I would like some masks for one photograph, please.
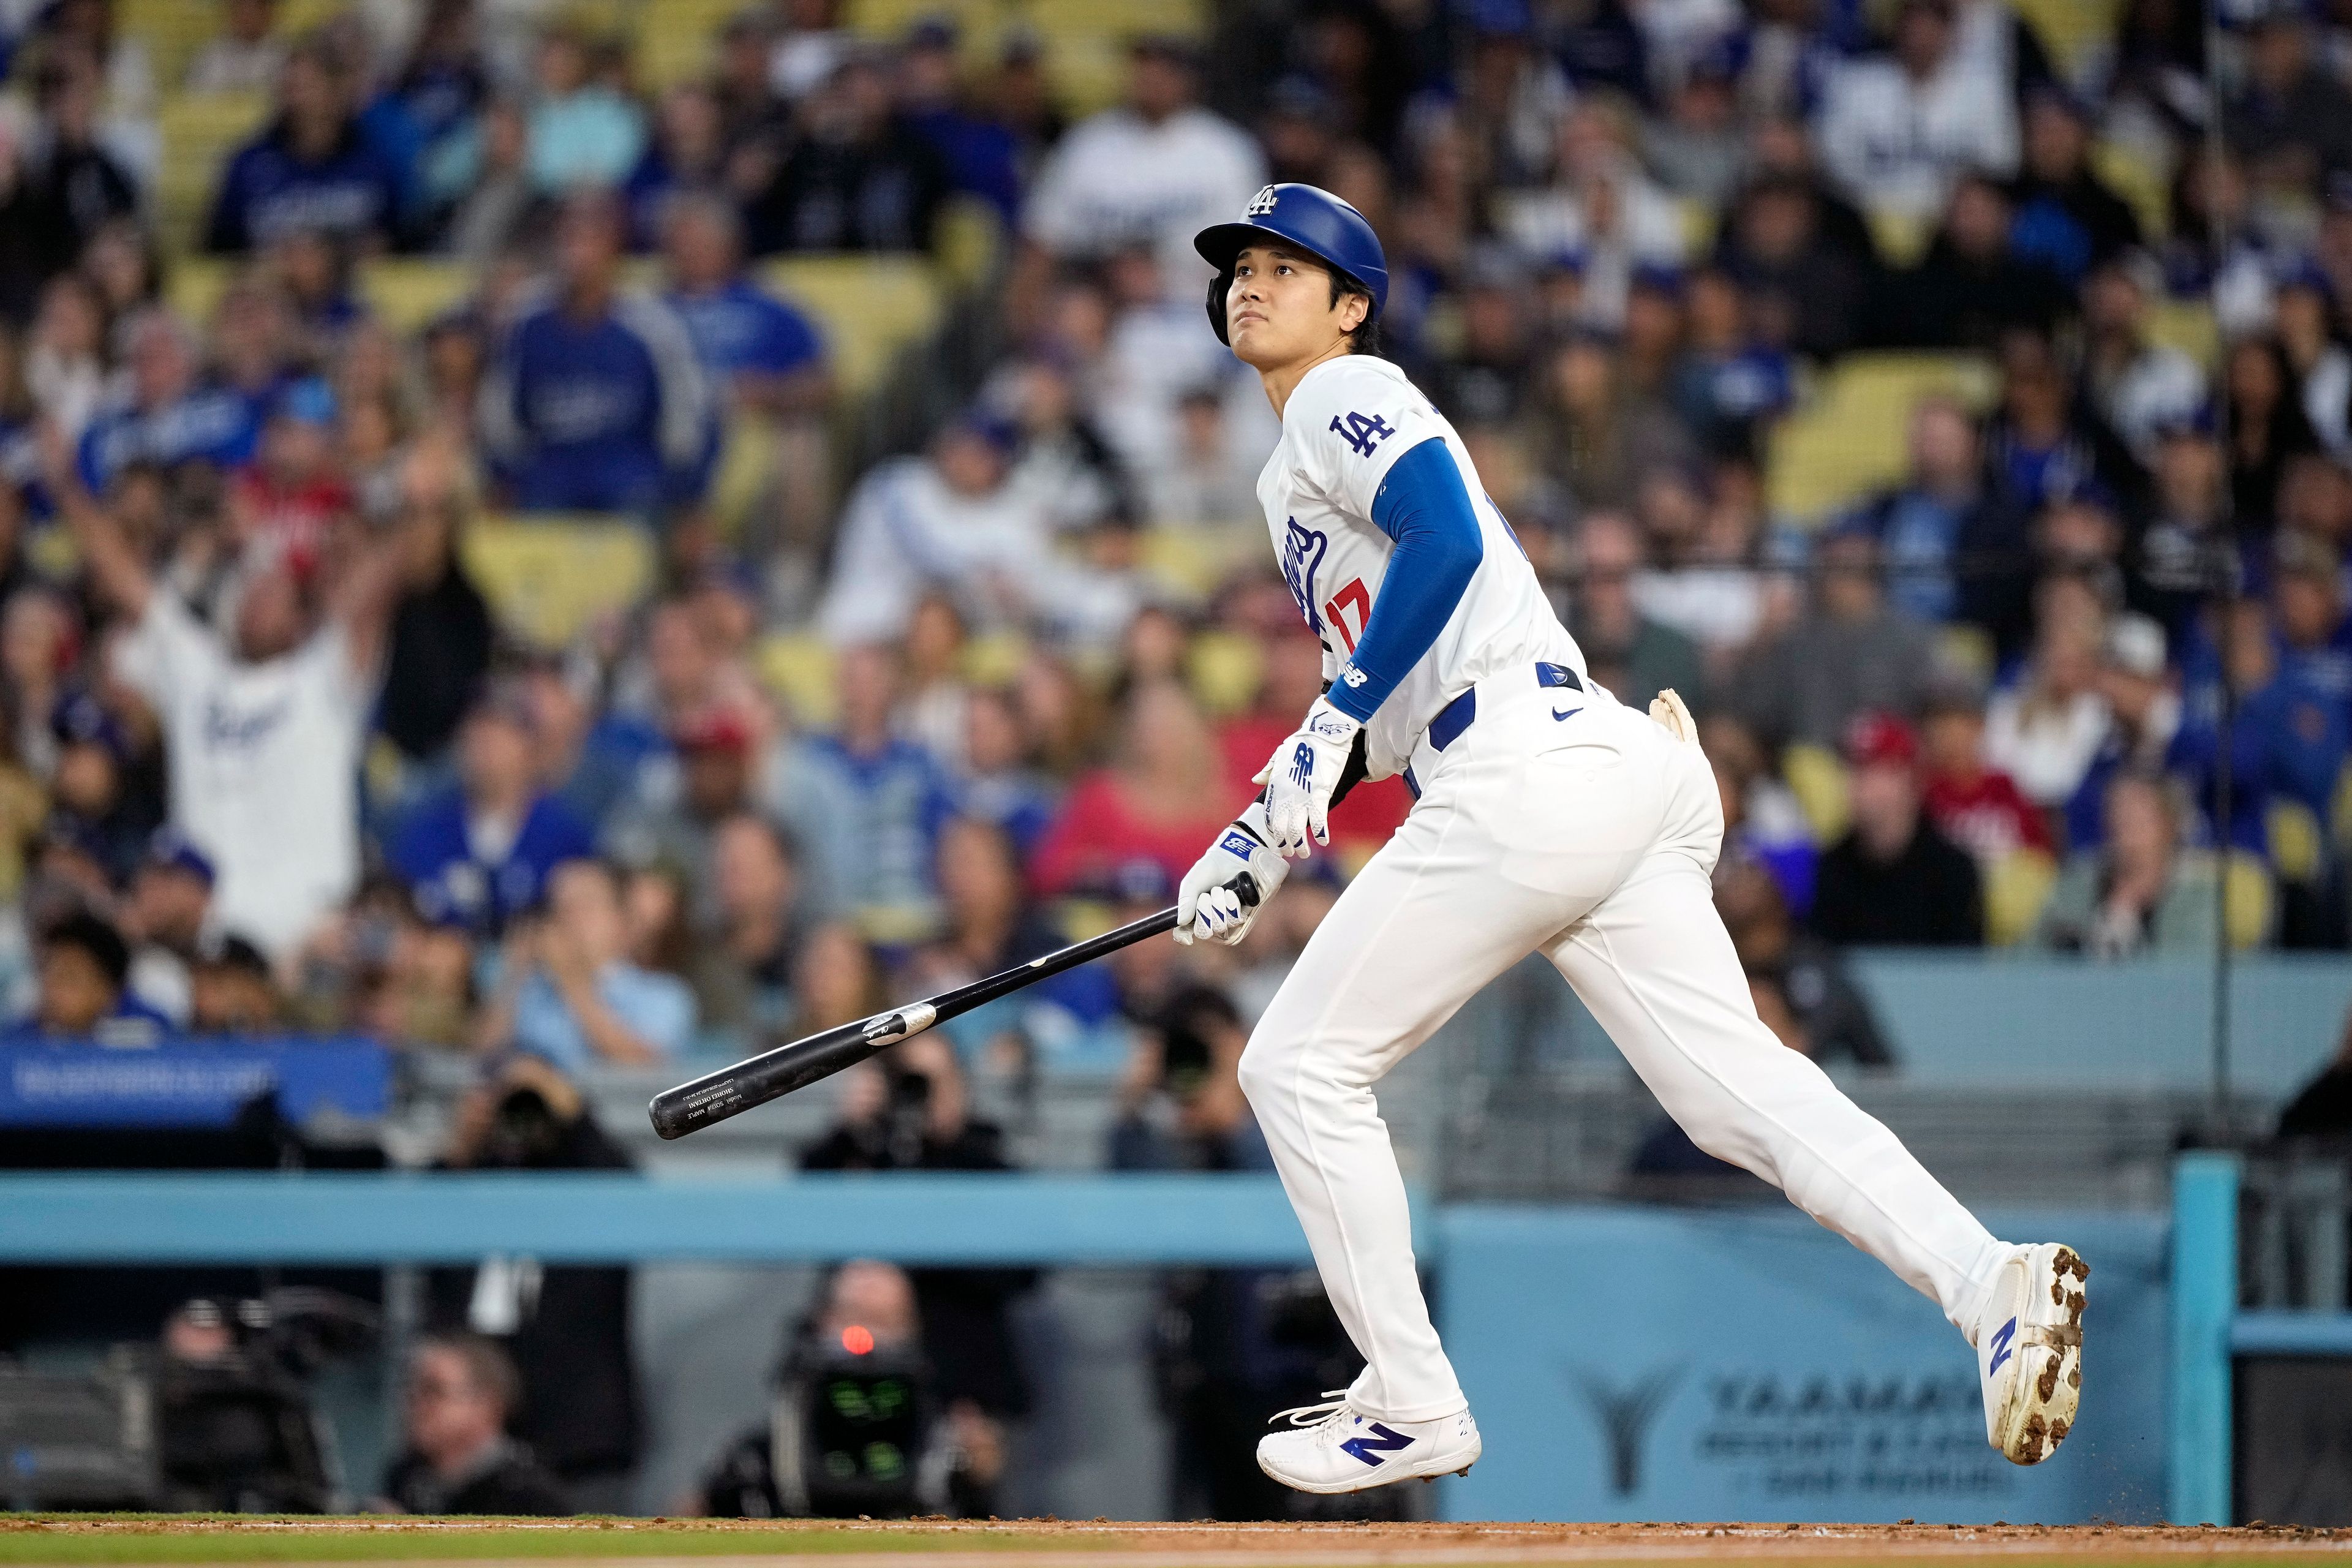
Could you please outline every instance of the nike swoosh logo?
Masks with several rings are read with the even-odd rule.
[[[1565,721],[1585,710],[1581,708],[1563,711],[1556,709],[1552,710],[1552,717],[1557,721]]]

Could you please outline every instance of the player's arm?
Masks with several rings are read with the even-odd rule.
[[[1312,843],[1328,844],[1328,813],[1352,759],[1360,766],[1362,727],[1427,652],[1452,617],[1483,558],[1483,539],[1473,503],[1444,439],[1432,434],[1389,464],[1365,510],[1395,544],[1362,635],[1330,690],[1311,708],[1306,721],[1268,763],[1266,805],[1273,847],[1281,856],[1304,856]]]

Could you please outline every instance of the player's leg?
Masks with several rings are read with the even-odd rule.
[[[1546,950],[1664,1106],[1703,1149],[1775,1183],[1808,1215],[1871,1254],[1936,1302],[1978,1349],[1987,1393],[1989,1436],[2011,1458],[2032,1462],[2063,1436],[2080,1382],[2081,1262],[2063,1247],[2015,1248],[1994,1238],[1879,1121],[1853,1103],[1812,1061],[1785,1047],[1758,1018],[1738,958],[1714,907],[1708,875],[1720,829],[1713,783],[1696,747],[1682,747],[1666,835],[1622,883]],[[2014,1358],[2001,1356],[2000,1324],[2013,1321]]]
[[[1286,1484],[1334,1492],[1421,1473],[1423,1461],[1454,1469],[1476,1456],[1465,1398],[1430,1320],[1416,1272],[1404,1187],[1371,1087],[1455,1012],[1465,999],[1614,888],[1656,836],[1658,791],[1618,785],[1619,751],[1599,744],[1534,756],[1505,712],[1483,716],[1393,839],[1357,876],[1322,922],[1255,1029],[1241,1064],[1242,1081],[1311,1247],[1337,1314],[1367,1363],[1338,1417],[1309,1433],[1277,1435],[1261,1446],[1261,1463]],[[1437,1449],[1425,1456],[1420,1438],[1453,1421]],[[1559,733],[1545,712],[1543,740]]]

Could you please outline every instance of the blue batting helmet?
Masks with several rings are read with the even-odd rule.
[[[1369,294],[1373,305],[1367,321],[1377,320],[1386,304],[1389,276],[1379,238],[1367,220],[1350,204],[1316,186],[1284,183],[1263,187],[1251,201],[1240,221],[1206,227],[1195,236],[1195,249],[1219,271],[1208,295],[1207,312],[1220,342],[1228,342],[1226,301],[1237,257],[1244,247],[1274,242],[1286,243],[1313,256]]]

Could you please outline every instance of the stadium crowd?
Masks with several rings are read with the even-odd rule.
[[[1132,38],[1117,104],[1066,113],[1048,32],[969,38],[948,16],[861,31],[833,0],[749,5],[712,36],[708,70],[648,91],[614,9],[521,0],[365,0],[296,31],[287,0],[221,0],[219,31],[167,82],[110,0],[12,0],[0,22],[0,994],[21,1043],[306,1031],[572,1071],[750,1049],[1025,960],[1116,918],[1160,907],[1317,693],[1320,652],[1265,548],[1254,483],[1276,427],[1258,387],[1206,331],[1192,234],[1283,179],[1339,192],[1381,232],[1395,283],[1380,337],[1454,421],[1602,684],[1631,703],[1674,686],[1700,714],[1730,826],[1718,889],[1768,1020],[1796,1049],[1888,1058],[1835,955],[1846,944],[2034,944],[2097,957],[2351,942],[2352,4],[2233,0],[2213,37],[2191,0],[2120,0],[2111,26],[2056,38],[2000,0],[1335,0],[1231,11],[1210,37]],[[1108,1158],[1126,1166],[1260,1163],[1225,1081],[1240,1032],[1344,882],[1411,806],[1396,780],[1359,790],[1318,857],[1237,951],[1150,944],[960,1021],[902,1068],[856,1081],[815,1166],[1002,1164],[961,1076],[1126,1075]],[[769,284],[764,257],[933,251],[974,214],[1000,244],[946,330],[978,353],[919,345],[896,384],[945,416],[873,461],[818,313]],[[651,541],[656,583],[560,647],[530,638],[478,578],[467,542],[486,517],[619,515]],[[1793,427],[1841,374],[1901,363],[1942,368],[1905,406],[1900,474],[1816,510],[1783,504]],[[188,257],[156,221],[163,100],[260,91],[272,114],[216,171]],[[371,307],[366,269],[401,255],[471,268],[464,299],[404,335]],[[999,1333],[1005,1281],[916,1279],[924,1311]],[[724,455],[749,447],[767,479],[731,516],[714,499]],[[774,641],[820,649],[821,686],[771,681]],[[435,1373],[472,1388],[507,1376],[459,1342]],[[180,309],[176,268],[226,269],[205,313]],[[1318,609],[1342,639],[1366,605]]]

